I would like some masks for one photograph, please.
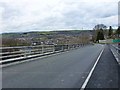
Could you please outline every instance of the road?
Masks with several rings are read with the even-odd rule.
[[[108,45],[106,45],[102,55],[99,61],[99,62],[96,67],[89,81],[89,83],[88,83],[86,88],[89,88],[87,89],[92,88],[112,88],[110,89],[114,88],[117,88],[117,90],[120,90],[118,89],[120,87],[119,84],[120,86],[119,80],[120,74],[119,72],[120,68],[111,51]]]
[[[41,59],[38,59],[34,61],[24,63],[3,68],[2,71],[2,87],[5,88],[80,88],[85,80],[90,71],[94,64],[97,58],[104,46],[100,45],[92,45],[90,46],[82,47],[76,50],[72,50],[68,52],[67,52],[57,55]]]

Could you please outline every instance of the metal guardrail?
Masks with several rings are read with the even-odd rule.
[[[33,46],[29,46],[13,47],[0,47],[1,52],[0,55],[0,64],[5,64],[15,62],[26,60],[32,58],[43,56],[48,55],[55,53],[62,52],[76,48],[83,46],[86,46],[82,44],[75,44],[73,45],[45,45]]]
[[[120,48],[113,45],[111,46],[114,47],[118,54],[120,55]]]
[[[120,49],[118,45],[110,45],[111,49],[112,52],[119,65],[120,65]]]

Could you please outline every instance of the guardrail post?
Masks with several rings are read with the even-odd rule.
[[[44,46],[42,44],[42,55],[44,52]]]
[[[28,57],[27,56],[26,48],[24,48],[24,58]]]
[[[55,51],[55,45],[53,45],[53,54]]]
[[[118,45],[118,53],[120,53],[120,42]]]
[[[26,52],[25,50],[24,55],[24,57],[27,57]]]
[[[64,50],[64,45],[61,46],[62,50],[63,52]]]
[[[70,49],[68,44],[68,51]]]

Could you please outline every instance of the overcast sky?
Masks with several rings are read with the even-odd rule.
[[[118,0],[0,0],[0,30],[2,30],[2,32],[19,32],[38,31],[57,30],[62,30],[69,29],[67,30],[76,29],[93,29],[94,26],[99,23],[102,23],[108,26],[110,25],[114,27],[117,27],[118,23]]]

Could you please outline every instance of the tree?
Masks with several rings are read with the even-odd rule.
[[[111,38],[113,34],[113,30],[111,25],[109,28],[109,30],[108,34],[109,38]]]
[[[120,36],[120,25],[116,31],[116,33],[119,39]]]
[[[93,35],[94,39],[93,37],[94,41],[96,41],[103,40],[104,38],[104,33],[106,35],[107,30],[106,32],[106,30],[107,26],[103,24],[99,24],[95,25],[95,27],[93,28],[94,32],[94,37]]]
[[[98,25],[94,25],[96,26],[92,29],[97,30],[102,30],[100,29],[104,30],[108,27],[107,26],[103,24],[96,24]]]
[[[97,34],[96,42],[97,40],[99,43],[99,40],[104,40],[104,34],[102,29],[100,29]]]

